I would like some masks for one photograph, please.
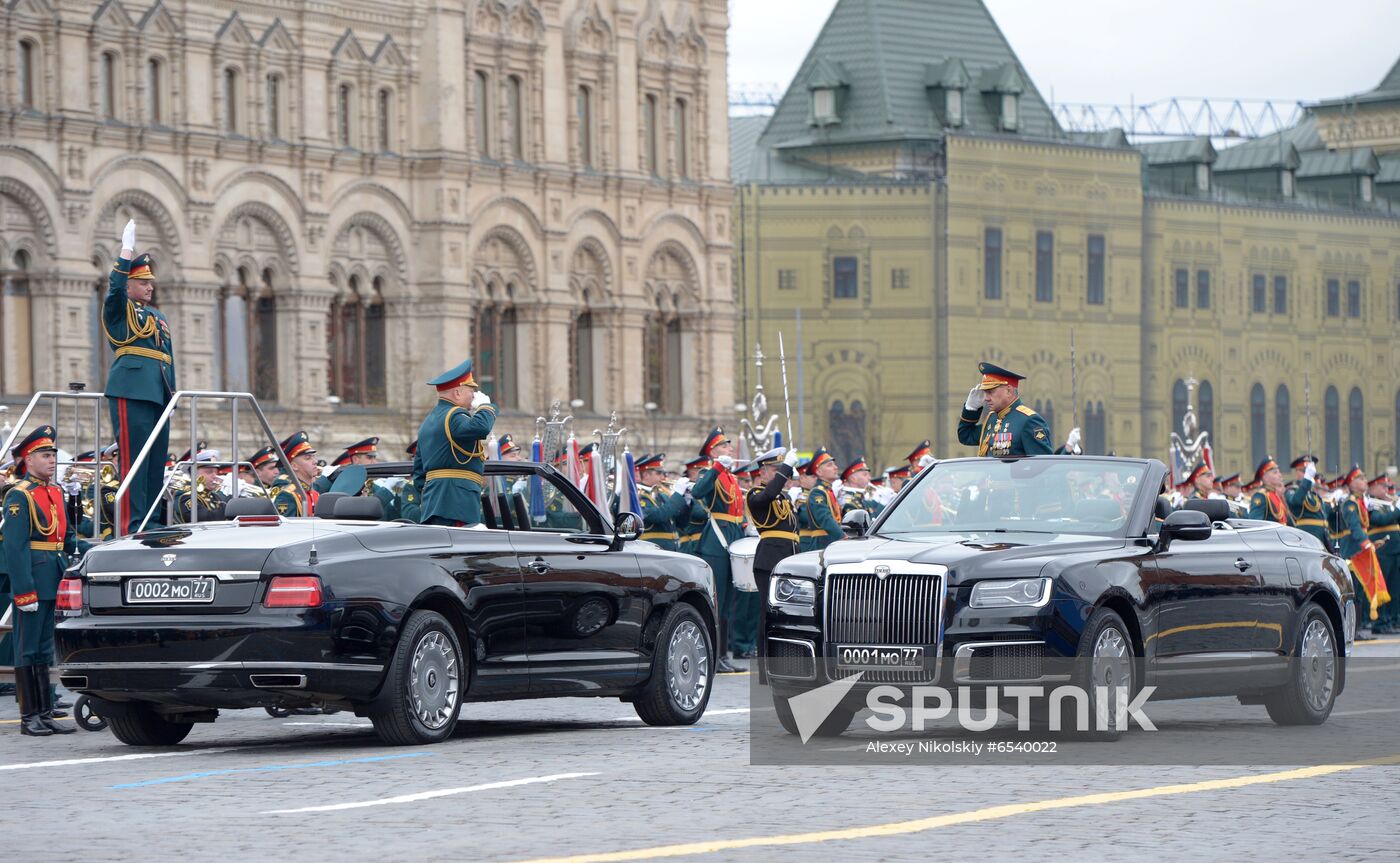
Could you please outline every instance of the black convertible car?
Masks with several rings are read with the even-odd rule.
[[[1350,654],[1354,631],[1354,603],[1347,565],[1302,531],[1267,522],[1232,518],[1224,500],[1192,501],[1176,512],[1159,495],[1167,470],[1159,461],[1075,456],[1039,456],[1026,459],[973,458],[943,461],[919,474],[872,526],[861,511],[847,517],[848,538],[824,550],[790,557],[774,571],[768,598],[766,670],[780,721],[788,732],[797,733],[789,698],[840,678],[861,677],[817,734],[844,732],[871,686],[926,683],[983,692],[990,686],[1064,683],[1121,686],[1130,692],[1150,683],[1154,699],[1235,695],[1244,703],[1263,704],[1280,724],[1323,723],[1344,684],[1343,657]]]
[[[551,467],[532,463],[488,462],[484,529],[452,528],[385,520],[382,503],[374,495],[322,499],[315,518],[278,517],[267,500],[245,499],[229,503],[230,520],[144,533],[94,548],[64,583],[56,640],[63,685],[89,696],[94,712],[108,719],[115,736],[131,745],[166,745],[182,741],[195,722],[213,722],[220,709],[320,707],[347,709],[371,718],[382,739],[395,744],[426,744],[450,737],[464,701],[570,696],[611,697],[632,703],[642,720],[655,725],[693,724],[705,711],[713,677],[717,621],[713,575],[702,561],[637,540],[640,519],[627,512],[612,521]],[[404,475],[407,464],[372,467],[372,476]]]

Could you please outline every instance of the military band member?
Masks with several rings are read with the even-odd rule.
[[[67,566],[67,555],[86,550],[87,545],[78,541],[72,525],[66,520],[66,505],[61,488],[54,484],[57,464],[56,432],[52,425],[37,428],[12,450],[20,479],[7,490],[4,499],[3,543],[5,567],[11,581],[14,636],[14,671],[20,708],[20,733],[29,736],[45,736],[77,730],[56,722],[49,669],[53,657],[55,612],[58,587]]]
[[[111,271],[101,314],[104,334],[115,355],[104,390],[118,440],[120,473],[125,477],[177,387],[172,332],[164,314],[149,304],[156,288],[155,263],[148,252],[134,258],[136,223],[131,219],[123,230],[121,252]],[[148,457],[132,480],[127,496],[121,501],[118,514],[124,532],[134,532],[150,506],[160,496],[164,479],[161,465],[156,457]],[[154,455],[168,451],[169,425],[159,431],[150,452]]]
[[[292,472],[305,490],[305,495],[292,476],[281,474],[277,476],[271,489],[273,503],[279,514],[288,517],[304,517],[314,515],[319,494],[312,485],[319,474],[319,466],[315,457],[317,451],[313,448],[305,431],[298,431],[280,443],[281,448],[290,463]]]
[[[1295,483],[1286,496],[1295,525],[1319,540],[1325,549],[1333,549],[1331,538],[1329,505],[1316,488],[1317,472],[1317,458],[1312,455],[1302,455],[1292,461],[1290,467],[1295,471]]]
[[[421,522],[421,494],[411,478],[402,483],[397,493],[395,507],[398,518],[417,523]],[[415,438],[406,449],[406,454],[411,458],[417,454],[417,442]]]
[[[802,547],[802,551],[821,550],[843,537],[840,506],[831,485],[837,478],[839,470],[834,458],[825,448],[818,448],[813,455],[808,467],[809,472],[816,480],[808,494],[805,508],[810,527],[802,532],[803,539],[808,541]]]
[[[173,514],[175,523],[186,524],[194,521],[203,522],[223,519],[227,499],[220,490],[221,480],[218,467],[212,463],[219,458],[219,451],[204,449],[195,454],[194,460],[197,465],[193,487],[187,481],[174,494]]]
[[[1214,494],[1215,475],[1208,465],[1201,463],[1194,468],[1188,476],[1184,484],[1185,488],[1183,493],[1186,500],[1204,500],[1211,499]]]
[[[1225,477],[1221,481],[1222,494],[1229,503],[1234,517],[1246,517],[1250,503],[1243,493],[1241,485],[1241,476],[1238,472]]]
[[[1286,491],[1281,471],[1272,457],[1266,457],[1256,468],[1254,481],[1258,488],[1251,496],[1248,518],[1271,521],[1290,526],[1294,526],[1294,519],[1286,498]]]
[[[676,526],[676,519],[681,515],[685,505],[684,497],[672,494],[665,481],[663,468],[665,457],[664,452],[653,455],[644,455],[634,463],[638,479],[638,497],[642,508],[643,530],[640,538],[654,543],[664,549],[674,551],[679,550],[679,536]]]
[[[699,556],[701,543],[709,522],[709,514],[703,505],[695,499],[691,489],[701,473],[711,467],[711,459],[704,455],[685,463],[685,476],[677,480],[673,485],[673,497],[679,496],[682,500],[678,505],[678,514],[675,520],[676,527],[679,537],[679,548],[681,552]]]
[[[474,376],[472,360],[468,359],[428,382],[437,391],[438,401],[419,428],[418,451],[414,457],[413,481],[422,495],[421,512],[422,523],[455,526],[470,526],[482,523],[481,495],[484,484],[485,441],[494,426],[498,411],[486,394],[482,393]]]
[[[331,467],[337,469],[348,465],[372,466],[378,462],[378,446],[380,438],[376,436],[367,438],[349,446],[331,462]],[[386,519],[394,519],[399,517],[397,495],[368,478],[359,496],[372,496],[379,500]],[[314,485],[320,494],[329,491],[334,482],[334,473],[318,477]]]
[[[1383,575],[1390,590],[1400,592],[1400,521],[1379,524],[1388,518],[1374,518],[1368,534],[1375,548]],[[1397,512],[1393,484],[1389,476],[1380,474],[1370,480],[1367,501],[1367,507],[1372,513],[1390,515]],[[1389,634],[1395,632],[1400,623],[1400,601],[1393,600],[1381,607],[1379,624],[1372,628],[1379,634]]]
[[[1019,400],[1019,383],[1026,377],[983,361],[978,367],[983,380],[971,389],[960,418],[957,438],[966,446],[977,446],[977,455],[999,457],[1050,454],[1052,450],[1048,425],[1042,417]]]
[[[926,456],[931,456],[931,442],[926,439],[919,443],[911,453],[906,457],[907,467],[904,472],[904,480],[914,477],[922,470],[921,464]]]
[[[886,474],[891,492],[898,494],[909,480],[911,473],[911,468],[907,466],[891,468]]]
[[[702,530],[699,555],[710,566],[715,576],[718,606],[721,612],[720,646],[722,658],[716,665],[717,671],[724,673],[740,670],[731,665],[722,655],[728,650],[729,629],[735,614],[729,544],[744,536],[744,499],[737,479],[733,474],[733,446],[721,428],[715,427],[700,446],[699,455],[711,459],[711,465],[700,473],[691,491],[692,498],[708,513],[708,522]]]
[[[759,468],[757,485],[747,493],[747,507],[759,537],[753,565],[758,599],[757,653],[763,656],[766,637],[766,610],[772,571],[782,560],[799,552],[796,512],[785,489],[799,460],[798,453],[780,447],[759,456],[754,462]]]
[[[884,507],[874,498],[871,488],[871,472],[863,457],[858,457],[841,472],[841,479],[843,483],[843,490],[841,503],[843,515],[857,509],[863,509],[868,512],[872,519],[880,514]]]
[[[281,464],[277,449],[269,445],[255,452],[249,461],[259,486],[271,497],[272,493],[281,472]]]
[[[1352,563],[1354,586],[1357,591],[1360,624],[1366,625],[1367,619],[1376,620],[1379,614],[1378,609],[1386,604],[1389,590],[1383,586],[1375,596],[1365,590],[1365,586],[1357,576],[1355,558],[1364,551],[1377,548],[1371,537],[1372,528],[1400,524],[1400,511],[1371,510],[1366,504],[1366,493],[1369,483],[1359,466],[1354,466],[1342,478],[1348,494],[1339,506],[1342,534],[1339,544],[1341,556]],[[1369,605],[1369,611],[1361,606]],[[1379,549],[1376,556],[1379,563]]]
[[[498,450],[499,458],[504,461],[518,462],[527,460],[526,454],[523,448],[514,442],[511,435],[507,434],[501,436],[498,440]]]

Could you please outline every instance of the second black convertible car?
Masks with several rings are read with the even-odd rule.
[[[1233,695],[1245,703],[1263,704],[1280,724],[1323,723],[1344,683],[1343,657],[1351,653],[1355,608],[1347,565],[1306,533],[1274,523],[1231,518],[1225,500],[1192,501],[1176,512],[1158,496],[1167,469],[1157,460],[1039,455],[1028,459],[963,459],[943,461],[919,474],[872,526],[861,522],[860,511],[847,517],[853,538],[783,561],[771,577],[767,634],[767,672],[779,718],[790,733],[797,733],[788,699],[834,680],[862,675],[818,733],[838,734],[846,728],[872,685],[938,683],[950,689],[1069,682],[1093,693],[1095,686],[1120,685],[1130,691],[1151,683],[1155,699]]]
[[[713,575],[703,562],[638,540],[639,519],[623,513],[617,527],[557,472],[537,463],[492,463],[486,465],[485,529],[437,527],[385,520],[382,502],[374,496],[323,498],[316,518],[280,519],[265,500],[235,500],[232,520],[146,533],[96,547],[62,585],[57,650],[64,685],[87,696],[121,741],[137,745],[166,745],[182,741],[195,722],[212,722],[221,708],[325,706],[369,716],[382,739],[395,744],[432,743],[451,736],[463,702],[560,696],[613,697],[632,703],[642,720],[655,725],[693,724],[705,711],[714,672],[716,617]],[[406,465],[374,467],[377,475],[402,471]]]

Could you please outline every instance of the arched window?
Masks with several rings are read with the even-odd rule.
[[[524,138],[525,133],[523,111],[523,85],[520,76],[513,75],[508,78],[507,85],[507,102],[509,129],[509,144],[511,158],[517,161],[523,161],[525,157]]]
[[[675,139],[675,174],[682,179],[688,179],[690,174],[688,128],[688,107],[685,99],[676,99],[673,108],[673,124]]]
[[[593,95],[591,89],[585,85],[581,85],[577,88],[576,97],[576,120],[578,127],[578,156],[581,167],[590,169],[594,167],[593,128]]]
[[[493,154],[491,136],[492,122],[491,124],[490,79],[488,73],[478,69],[473,76],[473,93],[475,133],[477,152],[482,157],[491,158]]]
[[[283,108],[283,77],[279,74],[274,73],[268,75],[266,79],[267,90],[266,101],[266,118],[267,136],[274,140],[281,140],[284,136],[282,120]]]
[[[1252,386],[1250,393],[1250,427],[1252,458],[1253,463],[1257,465],[1268,455],[1267,440],[1266,411],[1266,399],[1264,387],[1257,383]]]
[[[571,330],[570,346],[571,364],[571,399],[583,401],[580,410],[590,413],[598,412],[598,406],[594,404],[594,380],[595,376],[593,359],[594,333],[593,321],[590,312],[584,311],[577,316]]]
[[[832,402],[829,414],[830,441],[828,448],[842,468],[858,456],[864,455],[865,451],[866,417],[862,401],[853,399],[847,411],[841,400]]]
[[[1215,441],[1214,428],[1214,408],[1213,387],[1209,381],[1202,381],[1198,391],[1198,405],[1197,416],[1200,430],[1209,434],[1213,446]]]
[[[17,79],[19,101],[22,108],[35,109],[37,101],[36,87],[37,59],[37,45],[32,40],[20,40],[17,61]]]
[[[385,403],[386,385],[385,361],[385,324],[383,304],[383,279],[376,276],[368,285],[359,275],[351,275],[347,280],[346,289],[332,304],[327,324],[331,363],[330,392],[346,404],[381,405]]]
[[[224,68],[222,79],[223,125],[224,132],[231,134],[238,132],[241,119],[238,102],[240,98],[240,80],[238,70],[231,67]]]
[[[381,152],[388,152],[392,150],[392,110],[393,106],[392,93],[388,88],[379,89],[377,100],[377,149]]]
[[[145,113],[147,124],[158,125],[165,122],[164,112],[163,73],[162,61],[158,58],[153,57],[148,59],[146,66],[145,99],[146,109]]]
[[[1291,425],[1292,421],[1290,395],[1287,385],[1281,385],[1276,389],[1275,406],[1276,439],[1275,458],[1291,461],[1294,456],[1291,441]]]
[[[3,284],[3,294],[0,298],[0,335],[3,335],[5,348],[12,352],[12,361],[0,363],[0,391],[15,394],[26,394],[32,391],[32,354],[29,273],[31,263],[28,251],[21,249],[13,252],[13,269],[9,269],[4,261],[0,259],[0,280]],[[100,344],[103,351],[110,353],[104,338]],[[102,279],[102,288],[105,297],[106,280]]]
[[[337,124],[337,144],[343,148],[351,148],[353,144],[352,130],[353,126],[352,114],[353,108],[353,89],[350,84],[342,83],[337,88],[336,118]]]
[[[1082,433],[1083,439],[1082,445],[1086,454],[1105,454],[1108,450],[1106,435],[1106,419],[1103,401],[1086,403],[1086,413],[1085,426]]]
[[[495,403],[506,408],[516,405],[514,370],[516,351],[515,311],[512,307],[484,306],[475,322],[475,335],[476,355],[479,368],[478,378],[482,391],[492,398]]]
[[[673,415],[680,414],[683,410],[682,384],[681,323],[678,316],[657,311],[648,316],[644,332],[644,390],[645,400],[656,405],[664,413]]]
[[[1170,431],[1179,433],[1182,428],[1182,424],[1188,405],[1188,392],[1185,382],[1179,379],[1173,384],[1172,393],[1172,425]]]
[[[1348,426],[1350,442],[1350,462],[1359,465],[1365,470],[1367,466],[1366,447],[1366,433],[1363,395],[1359,388],[1354,387],[1349,393],[1348,406]]]
[[[249,355],[253,370],[254,396],[260,400],[276,402],[279,394],[278,379],[278,348],[277,305],[273,287],[273,275],[271,270],[263,270],[262,283],[250,305],[249,329],[251,340]]]
[[[653,176],[658,176],[662,173],[658,160],[659,152],[658,141],[659,135],[657,97],[653,94],[646,94],[643,105],[644,148],[643,157],[644,161],[643,169]]]
[[[116,54],[110,51],[106,51],[101,54],[99,68],[99,112],[101,119],[110,121],[116,119],[118,84],[117,78],[118,72],[118,63]]]
[[[1341,468],[1340,398],[1336,387],[1328,386],[1324,398],[1324,429],[1326,470],[1329,475],[1338,473]]]

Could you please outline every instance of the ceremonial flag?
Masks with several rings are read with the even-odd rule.
[[[633,455],[628,451],[624,450],[623,458],[620,462],[620,468],[625,470],[625,476],[621,477],[622,483],[618,485],[621,501],[620,511],[630,511],[640,516],[642,512],[636,478],[635,463]]]
[[[577,439],[571,435],[565,447],[566,476],[574,485],[582,490],[580,472],[583,468],[580,463],[579,448]]]
[[[1350,559],[1351,566],[1366,594],[1366,598],[1369,604],[1369,620],[1378,620],[1378,608],[1391,600],[1374,547],[1369,545]]]
[[[588,479],[586,492],[590,499],[603,511],[608,511],[605,474],[602,453],[596,449],[587,456]]]
[[[537,476],[532,476],[530,482],[530,509],[532,520],[537,524],[544,524],[546,517],[546,507],[544,497],[542,479]],[[531,445],[532,460],[537,463],[543,462],[543,442],[537,438]]]

